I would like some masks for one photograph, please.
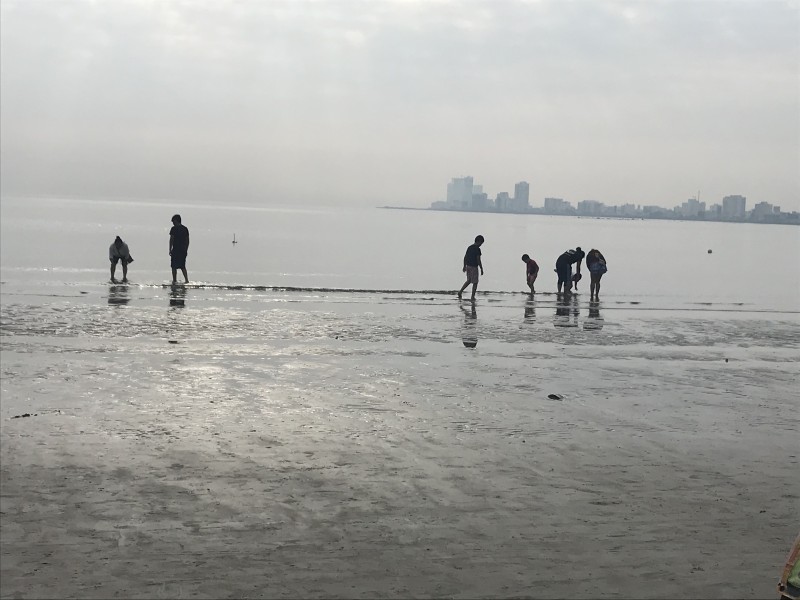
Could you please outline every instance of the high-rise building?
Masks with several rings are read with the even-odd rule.
[[[570,203],[560,198],[544,198],[544,206],[545,212],[553,214],[567,214],[575,210]]]
[[[527,212],[530,207],[529,200],[529,184],[524,181],[515,184],[514,197],[514,210],[521,212]]]
[[[504,212],[508,212],[513,210],[512,205],[512,201],[509,196],[508,192],[501,192],[497,194],[495,201],[495,207],[497,211]]]
[[[605,205],[599,201],[591,200],[585,200],[578,202],[577,209],[579,214],[584,215],[600,216],[603,212]]]
[[[746,197],[739,195],[731,195],[723,198],[722,205],[722,219],[744,219],[746,212]]]
[[[470,176],[461,178],[453,178],[447,187],[447,204],[449,208],[458,209],[467,209],[471,206],[473,191],[473,178]]]

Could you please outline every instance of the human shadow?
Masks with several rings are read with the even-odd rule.
[[[465,308],[463,304],[459,307],[464,314],[464,320],[462,326],[461,337],[463,345],[468,348],[475,348],[478,340],[477,333],[477,317],[476,306],[473,301],[470,305],[470,309]]]
[[[557,294],[556,309],[554,317],[554,327],[578,327],[578,319],[579,315],[578,298],[576,294]]]
[[[186,288],[184,285],[174,284],[169,287],[169,306],[172,308],[181,308],[185,307],[186,292]]]
[[[109,285],[108,305],[127,305],[130,301],[130,299],[127,285]]]
[[[583,325],[584,330],[599,330],[603,328],[604,324],[604,319],[601,315],[600,310],[600,305],[598,301],[593,301],[589,303],[588,318],[584,320]]]
[[[527,300],[525,304],[524,311],[524,322],[531,324],[535,322],[536,316],[536,312],[535,305],[532,294]]]

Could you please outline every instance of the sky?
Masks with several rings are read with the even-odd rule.
[[[450,178],[471,175],[492,198],[522,180],[530,183],[531,206],[542,206],[544,198],[674,206],[698,194],[709,205],[732,193],[746,195],[749,207],[761,201],[800,211],[800,0],[601,0],[323,1],[215,0],[0,0],[0,191],[2,197],[51,196],[300,205],[423,206],[444,198]]]

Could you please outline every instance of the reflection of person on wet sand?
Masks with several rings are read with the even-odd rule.
[[[554,318],[554,325],[557,327],[577,327],[579,312],[577,296],[569,294],[558,298],[556,306],[556,310]],[[574,318],[570,319],[570,312]]]
[[[530,290],[531,294],[535,294],[534,283],[537,278],[539,270],[539,267],[535,260],[531,259],[528,254],[522,254],[522,260],[526,265],[526,282]]]
[[[462,306],[460,307],[464,314],[464,321],[462,331],[462,341],[464,346],[468,348],[475,348],[477,344],[477,316],[475,303],[473,303],[470,310],[468,310]]]
[[[128,264],[133,262],[128,245],[122,241],[122,239],[117,235],[114,241],[109,248],[109,259],[111,263],[110,267],[111,281],[116,283],[115,275],[117,263],[121,262],[122,266],[123,276],[122,282],[127,283],[127,276]]]
[[[128,295],[128,287],[121,285],[113,285],[109,287],[108,305],[125,305],[129,303],[130,299]]]
[[[531,323],[535,321],[536,314],[535,313],[535,306],[534,301],[531,299],[526,302],[524,312],[524,321]]]
[[[479,281],[479,276],[478,271],[480,268],[480,275],[483,275],[483,270],[480,246],[484,243],[484,238],[481,234],[475,237],[475,242],[467,248],[463,261],[463,266],[462,271],[466,273],[466,281],[458,293],[458,298],[461,299],[463,292],[468,285],[472,284],[472,289],[471,300],[475,300],[477,286]]]
[[[589,305],[588,317],[583,324],[583,328],[587,330],[598,330],[603,328],[604,320],[600,313],[600,304],[596,301],[591,301]]]
[[[170,289],[169,298],[169,303],[171,307],[185,307],[186,288],[182,286],[173,284]]]

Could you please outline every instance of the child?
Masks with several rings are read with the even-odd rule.
[[[535,260],[531,259],[528,254],[522,254],[522,261],[526,263],[526,281],[529,288],[531,292],[531,294],[535,294],[534,283],[537,278],[539,270],[539,267]]]

